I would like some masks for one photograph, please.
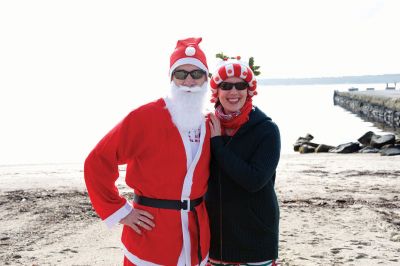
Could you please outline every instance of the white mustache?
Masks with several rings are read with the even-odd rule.
[[[204,90],[204,88],[200,86],[194,86],[190,87],[186,86],[176,86],[181,90],[187,92],[202,92],[200,91]]]

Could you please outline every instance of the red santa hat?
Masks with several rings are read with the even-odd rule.
[[[208,68],[205,53],[200,49],[199,44],[203,38],[199,38],[188,38],[183,40],[179,40],[174,51],[171,55],[170,60],[170,69],[169,74],[171,78],[174,70],[179,66],[186,64],[191,64],[196,66],[205,71],[208,77]]]
[[[218,101],[218,88],[219,84],[225,80],[230,77],[237,77],[242,79],[249,84],[248,93],[248,97],[252,97],[257,94],[256,90],[257,86],[257,81],[254,74],[252,70],[246,62],[239,60],[241,59],[239,56],[235,59],[230,59],[226,58],[218,64],[215,72],[212,76],[210,82],[211,92],[212,90],[211,102],[214,103]]]

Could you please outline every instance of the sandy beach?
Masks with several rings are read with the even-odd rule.
[[[282,156],[278,170],[276,187],[281,209],[280,242],[280,259],[282,265],[400,265],[400,157],[384,157],[377,154],[294,154]],[[0,261],[2,265],[122,265],[122,253],[119,241],[121,225],[109,231],[93,211],[84,186],[82,165],[33,165],[29,166],[0,166]],[[122,178],[118,183],[121,193],[129,199],[132,193],[125,187]]]

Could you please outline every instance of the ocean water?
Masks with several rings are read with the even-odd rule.
[[[334,84],[332,85],[312,85],[290,86],[259,86],[257,89],[259,94],[254,98],[254,103],[276,122],[280,129],[282,145],[282,153],[287,154],[294,153],[293,146],[298,137],[304,136],[308,133],[312,134],[314,138],[313,142],[336,146],[344,143],[357,141],[365,132],[372,131],[378,134],[387,134],[391,131],[381,129],[372,123],[368,122],[338,106],[334,106],[333,101],[333,94],[335,90],[344,91],[351,87],[356,87],[361,91],[371,87],[377,90],[384,90],[386,84]]]
[[[74,113],[68,113],[68,119],[61,119],[69,109],[59,108],[45,114],[39,114],[32,110],[33,118],[25,120],[28,124],[18,122],[18,113],[10,116],[15,123],[4,128],[0,142],[1,149],[0,156],[0,166],[9,165],[22,165],[31,163],[52,164],[49,171],[51,175],[57,175],[59,172],[55,163],[73,163],[82,164],[90,151],[101,138],[105,134],[126,115],[128,111],[101,108],[101,114],[96,108],[90,109],[77,106]],[[378,128],[372,123],[364,121],[355,115],[333,104],[333,96],[334,90],[346,90],[350,87],[358,87],[360,91],[372,87],[378,90],[384,90],[386,84],[340,84],[334,85],[271,86],[258,86],[258,94],[254,99],[254,103],[276,122],[280,129],[282,142],[282,154],[294,154],[293,145],[299,136],[305,136],[308,132],[315,137],[314,142],[336,146],[340,144],[355,141],[366,132],[371,130],[378,134],[385,134],[390,132]],[[123,109],[130,110],[149,101],[144,99],[138,99],[134,104],[117,102],[116,105],[123,105]],[[36,176],[40,175],[40,167],[36,170],[34,166],[32,175]],[[26,169],[18,169],[15,173],[24,172]],[[71,174],[62,172],[61,176],[67,176]],[[95,114],[90,114],[90,110],[96,110]],[[25,134],[28,127],[30,134]]]
[[[373,84],[353,85],[331,85],[277,86],[259,86],[258,90],[259,94],[254,99],[254,103],[269,116],[273,119],[280,129],[282,148],[282,154],[294,154],[293,145],[299,136],[304,136],[308,133],[313,134],[315,143],[322,143],[334,146],[344,143],[355,141],[367,131],[373,131],[378,134],[386,134],[391,132],[380,129],[370,122],[366,122],[357,116],[333,104],[333,96],[334,90],[346,90],[350,87],[358,87],[361,91],[372,86],[378,90],[384,90],[385,84]],[[44,181],[50,189],[54,187],[58,188],[63,187],[67,189],[84,187],[83,172],[83,160],[77,160],[74,164],[56,163],[24,164],[23,162],[16,164],[0,164],[0,189],[5,190],[23,189],[27,185],[31,188],[41,188]],[[121,170],[122,179],[125,173]],[[17,180],[24,180],[23,183]],[[123,165],[120,169],[124,169]]]

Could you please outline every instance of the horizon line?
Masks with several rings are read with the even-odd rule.
[[[265,79],[272,80],[279,80],[298,79],[319,79],[326,78],[324,79],[335,78],[351,78],[370,77],[374,77],[393,76],[398,76],[400,83],[400,73],[393,73],[395,74],[388,73],[390,74],[371,74],[359,75],[355,75],[335,76],[323,76],[315,77],[317,76],[311,77],[285,77],[281,78],[267,77],[260,77],[259,80]]]

